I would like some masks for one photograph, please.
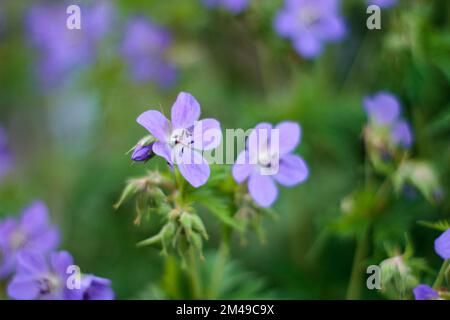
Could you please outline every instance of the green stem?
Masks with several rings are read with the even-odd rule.
[[[202,297],[202,287],[201,280],[197,263],[195,250],[193,248],[189,248],[189,260],[188,265],[191,283],[193,300],[194,299],[201,299]]]
[[[225,224],[224,228],[222,241],[213,271],[210,282],[211,283],[209,287],[207,295],[209,299],[217,299],[219,291],[220,283],[222,279],[224,272],[230,249],[231,232],[232,232],[231,228]]]
[[[351,276],[347,292],[347,300],[357,300],[361,298],[361,292],[363,280],[364,268],[363,262],[366,257],[368,253],[369,245],[369,225],[358,240],[355,254],[352,269]]]
[[[448,259],[444,261],[440,270],[433,286],[433,289],[438,290],[442,285],[446,276],[446,274],[448,270],[450,267],[450,259]]]

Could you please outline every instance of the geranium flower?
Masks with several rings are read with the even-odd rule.
[[[140,17],[130,21],[126,29],[125,36],[122,45],[122,52],[126,60],[132,79],[136,82],[144,82],[151,81],[163,87],[169,87],[175,82],[176,76],[176,70],[173,64],[168,61],[165,57],[166,52],[170,46],[171,42],[171,36],[168,30],[154,24],[150,21]]]
[[[287,121],[279,123],[274,129],[270,123],[262,123],[258,124],[248,137],[246,149],[239,154],[233,168],[232,173],[236,182],[242,183],[248,179],[248,185],[249,193],[257,204],[262,207],[269,207],[276,200],[278,193],[276,182],[282,185],[290,187],[303,182],[307,179],[309,172],[308,168],[304,160],[300,157],[291,153],[300,142],[301,130],[299,124],[292,122]],[[278,133],[278,141],[274,141],[274,132]]]
[[[346,35],[346,28],[344,22],[339,13],[340,0],[286,0],[283,9],[280,10],[276,16],[274,24],[275,30],[280,36],[291,40],[295,49],[299,55],[309,59],[317,57],[322,51],[325,43],[330,42],[335,42],[340,40]]]
[[[24,209],[20,221],[13,218],[8,218],[0,224],[0,277],[4,277],[10,274],[13,270],[16,264],[16,258],[18,253],[23,250],[29,250],[38,253],[45,254],[55,249],[59,244],[60,238],[58,228],[50,224],[48,214],[48,210],[44,203],[36,201]]]
[[[198,121],[200,114],[200,106],[196,99],[190,94],[185,92],[181,92],[172,107],[171,112],[171,123],[161,112],[154,110],[150,110],[143,113],[137,118],[137,122],[149,131],[158,141],[154,143],[152,149],[154,153],[164,158],[172,166],[177,163],[178,168],[185,179],[194,187],[198,187],[205,184],[210,174],[210,170],[208,162],[203,157],[200,151],[213,149],[220,145],[222,136],[219,122],[214,119],[205,119]]]
[[[440,256],[445,260],[450,258],[450,229],[446,231],[440,236],[435,240],[435,245],[434,243],[436,253]]]
[[[413,292],[416,300],[428,300],[439,299],[439,294],[429,286],[427,285],[420,284],[414,288]]]

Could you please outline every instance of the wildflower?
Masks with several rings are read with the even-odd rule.
[[[387,92],[380,92],[372,96],[365,97],[363,101],[363,106],[368,116],[369,120],[374,127],[384,127],[388,129],[389,133],[389,139],[396,145],[406,148],[410,148],[413,142],[413,134],[410,125],[404,120],[400,119],[401,107],[399,101],[395,96]]]
[[[444,259],[450,259],[450,229],[448,229],[439,237],[435,240],[435,249],[436,253]]]
[[[308,178],[309,171],[305,161],[299,156],[291,154],[300,141],[301,130],[299,124],[292,122],[286,121],[278,124],[275,128],[279,133],[279,141],[278,146],[274,147],[271,139],[272,125],[268,123],[262,123],[258,124],[249,136],[247,146],[238,156],[232,172],[234,178],[236,182],[241,183],[248,179],[248,185],[249,193],[257,204],[262,207],[269,207],[276,200],[278,192],[275,182],[288,187],[304,182]]]
[[[237,14],[242,12],[247,8],[249,4],[249,0],[203,0],[204,5],[208,7],[222,7],[226,9],[232,13]]]
[[[369,0],[367,1],[368,5],[376,5],[380,7],[381,8],[390,8],[396,5],[398,1],[399,0]]]
[[[174,82],[176,77],[176,70],[173,64],[167,61],[164,56],[171,44],[171,36],[169,32],[163,28],[158,26],[143,18],[134,18],[127,26],[124,39],[122,45],[122,51],[128,65],[132,79],[136,82],[153,82],[163,87],[171,86]]]
[[[420,284],[414,288],[413,292],[416,300],[428,300],[439,299],[439,294],[429,286],[427,285]]]
[[[284,8],[279,11],[275,19],[274,26],[276,31],[281,37],[290,39],[297,53],[305,58],[310,59],[317,57],[322,51],[325,43],[330,42],[335,42],[340,40],[346,35],[346,28],[344,22],[339,13],[340,0],[285,0]]]
[[[104,300],[113,299],[114,295],[110,286],[110,281],[107,279],[99,278],[92,275],[87,275],[81,276],[80,287],[72,287],[68,285],[69,278],[72,274],[68,271],[70,266],[74,265],[72,256],[67,251],[52,252],[47,259],[43,254],[30,251],[21,251],[17,257],[17,271],[8,285],[7,292],[10,297],[17,300]]]
[[[214,119],[205,119],[197,121],[200,115],[200,106],[196,99],[190,94],[185,92],[181,92],[172,107],[171,112],[171,123],[161,112],[154,110],[150,110],[143,113],[137,118],[137,122],[149,131],[158,140],[153,145],[152,149],[154,153],[164,158],[170,165],[177,164],[181,174],[193,187],[198,187],[205,184],[210,174],[209,164],[198,151],[213,149],[220,145],[222,136],[219,122]]]
[[[24,209],[20,221],[9,218],[0,223],[0,278],[9,275],[13,270],[16,264],[17,254],[23,250],[29,250],[38,253],[46,254],[58,246],[60,237],[58,229],[54,226],[50,225],[48,215],[48,208],[41,202],[37,200]]]
[[[37,5],[32,7],[29,12],[26,22],[30,41],[40,52],[40,61],[39,72],[42,80],[45,85],[51,85],[56,83],[62,79],[67,72],[73,70],[78,67],[89,63],[94,59],[99,41],[103,38],[110,26],[112,14],[112,6],[110,2],[106,1],[101,1],[90,7],[83,7],[82,12],[81,29],[68,29],[66,25],[67,14],[66,11],[66,6],[58,4]]]
[[[6,133],[4,129],[0,126],[0,181],[5,175],[9,173],[13,166],[13,157],[11,152],[8,146]]]

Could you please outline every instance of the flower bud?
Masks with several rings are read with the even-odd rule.
[[[147,161],[153,157],[154,155],[152,148],[153,144],[149,144],[151,145],[147,145],[141,146],[143,145],[137,145],[134,150],[132,154],[131,159],[134,161]]]

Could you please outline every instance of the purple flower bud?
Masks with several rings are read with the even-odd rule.
[[[151,159],[154,155],[153,151],[152,150],[153,144],[149,144],[151,145],[140,146],[142,145],[137,145],[134,150],[132,155],[131,158],[134,161],[146,161]]]
[[[439,294],[429,286],[421,284],[414,288],[413,292],[416,300],[430,300],[439,298]]]
[[[439,237],[435,240],[435,252],[445,260],[450,258],[450,229],[446,231]]]

